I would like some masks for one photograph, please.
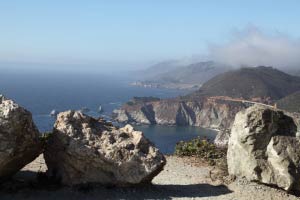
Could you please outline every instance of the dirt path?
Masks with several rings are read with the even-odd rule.
[[[287,195],[284,191],[248,182],[244,180],[239,180],[232,183],[227,186],[212,182],[208,175],[211,168],[205,165],[197,166],[194,165],[187,159],[171,156],[167,158],[167,164],[165,168],[153,181],[153,185],[135,188],[118,188],[96,187],[89,187],[59,188],[43,189],[34,184],[30,184],[20,189],[16,188],[0,193],[0,199],[56,199],[54,200],[65,199],[73,200],[82,199],[86,200],[101,199],[181,199],[234,200],[289,200],[300,199],[292,195]],[[27,181],[35,177],[37,171],[45,171],[46,167],[41,156],[32,163],[26,166],[16,177],[18,179],[27,179]]]

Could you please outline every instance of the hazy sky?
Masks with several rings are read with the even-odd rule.
[[[213,54],[217,59],[226,60],[220,56],[226,48],[226,44],[231,44],[235,37],[234,32],[243,30],[250,26],[254,26],[263,37],[282,38],[274,35],[284,35],[289,43],[297,42],[300,35],[300,0],[251,0],[247,1],[235,0],[157,0],[79,0],[50,0],[46,1],[35,0],[17,1],[0,0],[0,63],[44,63],[46,67],[65,64],[100,67],[107,66],[117,68],[128,67],[135,68],[159,61],[186,57],[204,54]],[[295,47],[296,51],[294,57],[298,57],[298,48]]]

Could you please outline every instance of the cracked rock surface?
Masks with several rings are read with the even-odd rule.
[[[149,140],[145,138],[142,132],[136,131],[129,124],[122,128],[117,128],[110,125],[103,121],[99,121],[80,112],[74,111],[67,111],[59,114],[56,122],[54,126],[53,133],[48,142],[44,155],[48,170],[48,175],[60,181],[66,185],[72,185],[88,183],[97,183],[105,185],[111,185],[124,186],[148,183],[162,170],[166,162],[165,158],[153,144]]]

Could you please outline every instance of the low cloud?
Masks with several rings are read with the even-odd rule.
[[[226,64],[238,67],[241,66],[258,66],[260,65],[271,66],[279,68],[291,68],[300,67],[300,40],[288,36],[280,33],[267,34],[256,27],[247,27],[245,30],[236,32],[233,34],[233,38],[227,43],[222,45],[210,45],[209,48],[210,55],[210,59]]]

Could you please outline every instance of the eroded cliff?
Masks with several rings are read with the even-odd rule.
[[[113,111],[113,117],[116,121],[124,123],[153,124],[166,125],[183,125],[198,126],[217,129],[229,129],[233,122],[236,113],[250,106],[241,101],[242,102],[235,102],[205,97],[191,100],[183,100],[179,98],[156,101],[149,101],[134,103],[129,103],[125,104],[119,109]]]

